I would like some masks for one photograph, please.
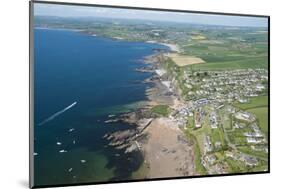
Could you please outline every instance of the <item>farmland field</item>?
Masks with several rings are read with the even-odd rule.
[[[257,108],[249,109],[248,111],[256,115],[259,123],[259,125],[261,129],[266,135],[267,137],[268,133],[268,126],[269,128],[268,121],[269,119],[268,114],[268,107],[259,107],[261,108]]]

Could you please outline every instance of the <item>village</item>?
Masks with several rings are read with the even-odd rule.
[[[223,174],[240,171],[249,171],[261,168],[266,170],[267,158],[268,151],[267,138],[266,134],[261,131],[259,120],[256,115],[240,108],[235,104],[250,104],[255,97],[267,96],[268,71],[264,69],[248,69],[221,71],[193,71],[185,68],[183,76],[184,84],[188,89],[187,95],[182,93],[184,99],[180,99],[182,103],[173,109],[169,116],[183,131],[188,133],[194,137],[198,145],[198,149],[200,156],[200,163],[195,166],[201,166],[207,174]],[[175,79],[168,80],[166,69],[159,69],[155,71],[157,73],[164,86],[168,87],[170,92],[175,95],[172,91],[178,90]]]
[[[248,97],[254,97],[262,94],[266,94],[266,84],[268,79],[268,75],[267,70],[263,69],[246,69],[242,70],[222,71],[200,71],[192,73],[191,71],[185,71],[185,84],[187,88],[191,90],[188,94],[189,99],[209,97],[207,98],[212,99],[217,99],[217,103],[221,103],[225,101],[232,102],[235,100],[237,100],[242,103],[246,103]]]

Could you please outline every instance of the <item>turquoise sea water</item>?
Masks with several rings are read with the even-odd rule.
[[[34,29],[34,49],[35,53],[34,70],[34,96],[35,112],[34,125],[35,136],[34,143],[36,155],[34,157],[35,185],[46,185],[80,183],[131,179],[131,173],[139,168],[143,158],[138,153],[124,154],[122,150],[113,149],[107,145],[108,141],[101,138],[107,133],[128,128],[132,126],[121,123],[109,124],[104,123],[110,114],[116,114],[132,110],[138,102],[145,100],[145,89],[149,86],[141,82],[151,74],[136,72],[136,68],[143,67],[142,61],[145,56],[152,54],[154,48],[167,48],[161,45],[145,43],[120,41],[111,39],[86,35],[75,31],[46,29]]]

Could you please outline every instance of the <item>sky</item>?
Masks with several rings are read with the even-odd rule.
[[[222,15],[200,14],[196,13],[174,12],[169,12],[146,10],[123,9],[117,8],[109,8],[93,7],[79,6],[67,5],[49,4],[35,3],[34,8],[34,16],[48,16],[71,17],[93,17],[114,18],[139,19],[153,21],[163,21],[176,22],[198,24],[225,25],[223,26],[238,26],[261,27],[267,27],[267,18],[256,17],[236,16]]]

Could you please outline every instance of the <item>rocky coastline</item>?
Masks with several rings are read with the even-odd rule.
[[[178,95],[172,91],[165,85],[164,85],[158,72],[158,75],[155,70],[161,69],[161,63],[163,63],[163,54],[158,52],[145,58],[143,62],[146,65],[137,71],[154,73],[142,82],[152,84],[146,91],[147,100],[144,106],[132,112],[123,114],[116,117],[110,117],[105,123],[123,122],[133,126],[129,129],[106,134],[104,138],[109,141],[108,145],[118,149],[123,149],[125,153],[139,152],[143,157],[144,161],[142,171],[144,172],[145,178],[170,177],[179,176],[194,175],[195,173],[193,164],[194,158],[194,154],[192,144],[187,140],[185,135],[174,121],[169,118],[160,116],[152,111],[151,112],[152,107],[159,105],[166,105],[170,107],[177,106],[179,99]],[[140,180],[144,178],[136,178]],[[159,158],[163,155],[162,159]],[[161,166],[162,164],[166,166]]]

